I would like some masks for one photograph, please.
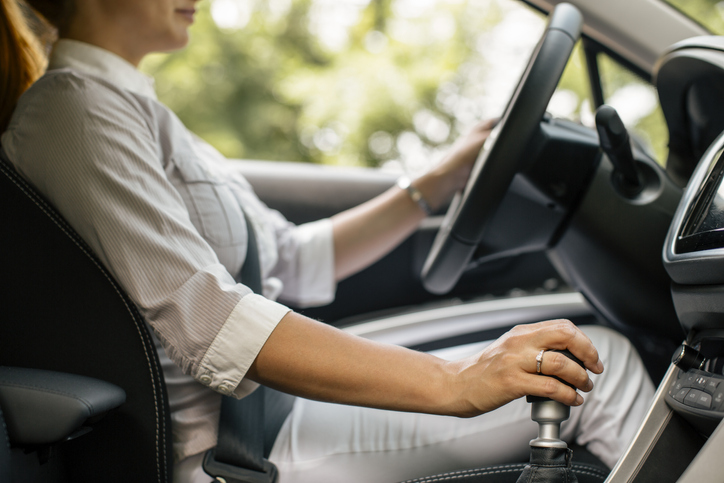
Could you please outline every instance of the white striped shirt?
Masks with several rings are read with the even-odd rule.
[[[331,221],[325,220],[296,227],[258,200],[247,181],[216,150],[190,133],[173,113],[156,99],[151,80],[117,55],[78,41],[60,40],[54,48],[48,72],[22,96],[7,130],[1,141],[15,168],[45,195],[91,247],[137,305],[165,349],[159,351],[168,388],[174,426],[175,454],[179,459],[214,447],[220,397],[203,386],[241,398],[257,386],[243,377],[272,331],[289,309],[271,300],[278,297],[301,304],[314,305],[331,301],[335,291]],[[242,207],[257,232],[265,296],[253,294],[245,285],[234,282],[246,255],[247,232]]]

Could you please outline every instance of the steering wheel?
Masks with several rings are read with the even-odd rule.
[[[560,3],[550,15],[547,27],[536,47],[500,120],[486,141],[476,161],[465,189],[453,199],[426,260],[421,275],[423,284],[428,291],[438,294],[446,293],[452,289],[464,271],[517,172],[521,170],[525,162],[523,154],[527,144],[533,138],[580,34],[582,23],[582,14],[572,4]]]

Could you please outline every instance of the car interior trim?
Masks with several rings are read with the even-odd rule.
[[[667,4],[658,0],[640,0],[633,2],[626,0],[609,0],[605,2],[594,2],[578,0],[567,0],[581,10],[585,21],[582,33],[605,46],[624,55],[633,63],[646,71],[651,71],[659,55],[670,45],[683,39],[699,35],[708,35],[707,30],[692,20],[683,23],[680,14]],[[525,0],[529,3],[548,12],[562,0]],[[626,15],[620,15],[620,11],[626,11]]]
[[[607,479],[607,483],[622,483],[634,481],[653,448],[671,419],[674,413],[665,401],[665,395],[670,385],[675,379],[675,366],[671,365],[654,395],[654,400],[637,433]]]
[[[369,339],[408,346],[419,344],[446,337],[510,326],[529,321],[536,318],[560,317],[564,314],[569,317],[591,315],[591,309],[581,294],[575,292],[528,296],[482,301],[418,311],[385,318],[376,319],[346,327],[347,332]]]

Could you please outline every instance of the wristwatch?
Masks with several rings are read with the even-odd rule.
[[[415,187],[411,183],[411,179],[407,176],[401,176],[397,181],[397,186],[401,189],[407,191],[410,197],[428,216],[434,213],[429,205],[424,198],[421,192]]]

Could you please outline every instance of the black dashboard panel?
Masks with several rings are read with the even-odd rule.
[[[724,176],[724,135],[720,135],[702,158],[691,179],[675,215],[665,242],[663,257],[665,267],[674,283],[684,285],[703,285],[724,284],[724,188],[721,183]]]
[[[724,247],[724,188],[721,183],[724,176],[724,149],[719,149],[714,155],[707,168],[707,173],[703,182],[683,218],[681,229],[675,241],[674,251],[678,254],[695,252]]]
[[[683,187],[691,175],[697,163],[709,146],[724,128],[724,116],[720,108],[724,103],[724,37],[706,36],[691,38],[673,45],[655,66],[655,82],[670,135],[667,168],[669,175]]]
[[[670,384],[666,397],[667,403],[696,427],[705,434],[711,434],[724,415],[724,376],[705,371],[693,369],[685,371],[676,368],[676,379]]]

